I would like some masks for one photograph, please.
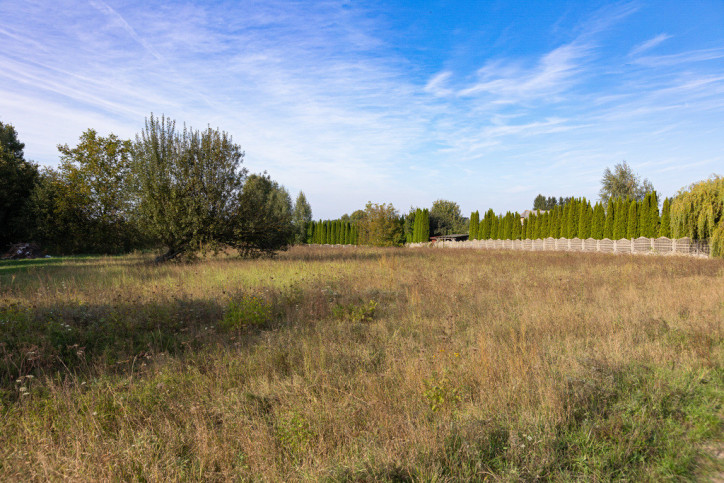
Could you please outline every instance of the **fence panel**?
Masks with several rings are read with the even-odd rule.
[[[614,242],[608,238],[604,238],[604,239],[598,241],[598,251],[604,253],[613,253],[614,251]]]
[[[576,238],[570,239],[562,238],[558,239],[552,238],[529,240],[483,240],[453,241],[441,241],[433,243],[422,243],[406,244],[410,248],[429,246],[437,248],[500,249],[538,251],[576,251],[627,254],[678,254],[696,256],[710,256],[710,245],[705,241],[694,241],[689,238],[671,239],[665,237],[653,238],[640,237],[632,240],[626,239],[612,240],[608,239],[598,240],[591,238],[583,240]]]
[[[633,253],[648,253],[652,250],[651,243],[651,239],[644,237],[640,237],[632,241],[633,245],[632,249]]]

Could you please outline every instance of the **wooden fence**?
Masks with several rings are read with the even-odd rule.
[[[665,237],[655,238],[640,237],[635,239],[624,239],[614,240],[606,239],[598,240],[590,238],[586,239],[551,238],[531,240],[479,240],[457,241],[439,241],[432,243],[422,243],[408,244],[409,247],[431,246],[437,248],[505,249],[510,250],[592,252],[624,254],[648,254],[669,255],[676,254],[694,256],[708,257],[710,252],[709,246],[706,241],[696,241],[689,238],[671,239]]]

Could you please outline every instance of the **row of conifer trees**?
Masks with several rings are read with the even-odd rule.
[[[605,209],[602,203],[598,202],[593,205],[584,198],[572,198],[563,206],[556,206],[553,210],[545,212],[531,212],[527,218],[520,222],[521,216],[517,213],[509,212],[504,215],[496,215],[491,208],[486,213],[481,221],[478,211],[472,213],[470,219],[470,239],[520,239],[569,238],[618,239],[627,238],[671,236],[670,215],[670,200],[666,199],[663,204],[661,213],[659,213],[657,194],[651,191],[643,200],[617,199],[609,200]]]
[[[358,245],[358,230],[356,225],[352,223],[337,219],[339,220],[321,220],[308,223],[306,243],[311,244],[327,244]]]

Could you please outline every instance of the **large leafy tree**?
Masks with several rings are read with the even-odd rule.
[[[237,249],[244,256],[268,255],[278,250],[286,248],[294,233],[295,228],[292,222],[292,206],[291,199],[287,191],[267,175],[254,175],[249,176],[245,181],[237,202],[233,204],[231,215],[228,219],[227,230],[216,235],[221,243]]]
[[[181,255],[190,255],[203,248],[225,243],[224,235],[228,235],[228,225],[238,211],[238,201],[247,171],[240,167],[244,154],[228,133],[209,128],[200,131],[184,127],[182,131],[177,131],[175,121],[164,117],[158,118],[152,115],[146,121],[144,130],[137,136],[133,148],[133,172],[137,185],[137,208],[144,228],[153,239],[166,247],[166,253],[159,257],[159,261],[168,260]]]
[[[643,199],[646,194],[654,190],[653,186],[648,179],[641,180],[640,178],[624,160],[623,162],[615,165],[613,170],[606,168],[601,181],[601,189],[599,193],[600,198],[603,203],[607,203],[610,198],[617,198],[639,200]]]
[[[461,211],[459,205],[452,201],[444,200],[440,199],[433,202],[430,212],[430,228],[433,235],[447,235],[457,233],[466,233],[468,230],[468,220],[461,215]]]
[[[404,243],[403,222],[392,204],[379,204],[368,202],[365,209],[365,215],[363,219],[358,222],[359,236],[359,241],[361,244],[377,246],[397,246]]]
[[[132,205],[130,191],[131,142],[111,134],[107,137],[100,136],[92,128],[81,135],[78,145],[72,148],[67,145],[58,145],[61,156],[61,164],[56,174],[45,172],[42,178],[43,182],[34,198],[34,212],[36,216],[38,237],[46,244],[61,252],[85,252],[118,253],[130,250],[140,242],[138,231],[132,221]]]
[[[298,244],[305,243],[307,236],[307,228],[312,220],[312,211],[311,207],[302,191],[300,191],[295,201],[292,219],[295,231],[294,238],[294,242]]]
[[[27,217],[27,206],[34,186],[38,178],[38,170],[36,165],[24,160],[24,144],[19,141],[15,128],[11,125],[0,122],[0,250],[12,242],[21,241],[30,235],[29,225]]]

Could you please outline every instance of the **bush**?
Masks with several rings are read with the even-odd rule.
[[[239,299],[230,301],[227,306],[223,319],[220,324],[223,329],[228,330],[236,330],[252,326],[262,326],[271,320],[272,310],[271,304],[257,296],[251,296],[245,295]]]

